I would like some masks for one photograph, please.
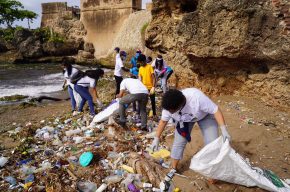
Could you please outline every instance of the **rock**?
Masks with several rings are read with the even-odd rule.
[[[33,35],[31,31],[27,29],[23,29],[25,28],[18,30],[16,30],[14,34],[14,38],[12,40],[13,45],[16,46],[17,46],[24,41],[29,37],[31,37]]]
[[[210,90],[209,86],[202,90],[206,90],[212,94],[232,94],[239,91],[242,95],[252,96],[253,94],[270,103],[284,107],[290,106],[290,96],[287,91],[290,77],[289,63],[290,57],[289,53],[290,39],[285,34],[285,27],[280,23],[285,20],[285,16],[277,17],[273,15],[273,5],[265,1],[241,1],[223,0],[218,2],[210,0],[177,1],[171,0],[153,0],[152,20],[146,30],[145,39],[146,46],[152,50],[161,53],[170,66],[172,66],[178,78],[176,78],[177,83],[180,88],[191,86],[202,88],[208,84],[214,85]],[[256,87],[256,82],[260,82],[264,83],[260,87]],[[283,95],[283,97],[277,98],[272,95]],[[192,80],[187,78],[192,76]]]
[[[83,51],[84,50],[80,50],[79,49],[78,54],[76,58],[76,63],[81,64],[88,64],[88,63],[92,64],[97,62],[97,61],[94,56],[91,52]]]
[[[86,52],[90,52],[88,53],[94,54],[95,51],[94,46],[92,43],[86,43],[88,42],[84,43],[84,51]]]
[[[45,42],[43,45],[43,50],[46,55],[51,56],[58,56],[73,55],[77,53],[81,45],[75,42],[71,41],[67,41],[63,42]]]
[[[5,52],[8,50],[7,43],[8,42],[4,41],[6,40],[0,37],[0,53]]]
[[[24,58],[38,58],[42,56],[43,56],[43,51],[41,42],[33,36],[31,36],[27,38],[27,39],[20,43],[20,45],[18,47],[19,52],[21,53]]]

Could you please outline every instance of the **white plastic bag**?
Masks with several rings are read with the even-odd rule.
[[[80,94],[79,94],[75,91],[74,86],[72,83],[71,86],[73,90],[74,100],[75,98],[76,104],[76,108],[79,108],[82,98],[81,98]]]
[[[232,183],[243,185],[249,187],[257,186],[261,188],[269,191],[284,192],[290,191],[290,187],[284,182],[278,178],[275,174],[270,171],[261,169],[257,167],[253,167],[245,160],[233,149],[231,147],[228,140],[224,142],[221,136],[214,141],[207,145],[202,149],[192,158],[190,168],[195,171],[207,177]]]
[[[96,115],[95,116],[93,120],[90,125],[90,127],[92,127],[97,123],[103,122],[104,121],[108,119],[109,119],[109,117],[117,113],[119,109],[119,100],[117,99],[111,102],[109,106],[102,111]]]

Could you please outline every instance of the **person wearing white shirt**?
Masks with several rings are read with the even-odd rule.
[[[139,108],[141,117],[141,129],[147,129],[147,118],[146,107],[148,100],[148,90],[144,84],[138,79],[132,78],[126,78],[121,82],[119,95],[116,97],[121,98],[119,102],[120,106],[119,107],[119,113],[120,117],[119,124],[123,127],[125,127],[126,122],[125,113],[125,105],[128,105],[137,101],[138,103]],[[130,93],[124,96],[125,92],[126,91]]]
[[[171,76],[173,72],[172,68],[168,66],[166,62],[164,60],[162,56],[163,55],[158,55],[156,59],[153,61],[151,65],[154,69],[156,79],[156,83],[160,77],[161,81],[161,87],[164,94],[167,90],[167,82],[170,77]]]
[[[128,69],[124,67],[123,62],[124,61],[126,57],[125,55],[121,55],[120,53],[120,49],[121,48],[117,47],[114,49],[116,52],[116,57],[115,64],[114,75],[116,83],[116,91],[115,95],[119,94],[120,90],[120,85],[123,79],[123,71],[129,71]]]
[[[154,151],[158,149],[159,142],[161,135],[169,120],[172,119],[176,124],[175,134],[171,152],[172,163],[172,167],[175,171],[179,162],[183,156],[183,152],[187,143],[191,141],[191,131],[195,123],[198,123],[202,133],[204,139],[204,143],[207,144],[215,140],[218,136],[218,127],[220,127],[223,137],[230,140],[230,136],[227,131],[225,121],[222,113],[218,106],[201,91],[195,88],[188,88],[181,91],[175,89],[167,91],[164,95],[162,99],[162,116],[157,129],[155,137],[151,146],[152,150]]]
[[[95,114],[93,99],[94,98],[97,100],[98,104],[98,105],[102,105],[98,98],[96,88],[96,84],[99,78],[99,77],[103,76],[104,72],[102,69],[97,69],[94,74],[93,72],[92,78],[87,75],[78,80],[75,85],[75,89],[77,93],[79,93],[82,99],[78,110],[80,112],[82,112],[86,101],[88,101],[88,103],[90,111],[90,115],[94,116]]]
[[[62,64],[63,68],[63,72],[65,79],[63,86],[63,90],[67,85],[68,87],[68,92],[70,97],[72,109],[72,111],[73,113],[76,109],[76,99],[75,101],[73,90],[74,92],[74,86],[71,82],[70,80],[78,71],[79,70],[75,68],[66,60],[64,60]]]

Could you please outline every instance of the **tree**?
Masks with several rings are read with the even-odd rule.
[[[11,28],[14,21],[28,19],[29,26],[30,28],[30,22],[37,17],[37,14],[31,11],[26,10],[22,9],[24,8],[21,2],[20,2],[16,0],[0,0],[0,24],[6,24],[7,26],[7,27]]]

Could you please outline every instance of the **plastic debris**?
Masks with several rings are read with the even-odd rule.
[[[160,150],[155,152],[151,154],[149,154],[153,157],[157,159],[164,158],[162,159],[167,158],[170,156],[170,151],[169,151],[165,149],[160,149]]]
[[[91,182],[78,182],[77,185],[77,189],[82,192],[95,192],[97,189],[97,185],[95,183]]]
[[[135,173],[133,168],[129,166],[126,165],[122,165],[121,168],[130,173]]]
[[[10,184],[12,186],[18,185],[17,184],[17,182],[15,178],[11,176],[7,176],[9,177],[5,177],[4,180]]]
[[[7,162],[8,162],[8,158],[6,157],[0,157],[0,167],[4,167]]]
[[[107,184],[103,183],[105,184],[103,184],[94,192],[102,192],[106,190],[107,186]]]
[[[93,153],[91,152],[86,152],[84,153],[80,156],[79,161],[80,165],[84,167],[88,166],[91,162],[93,158]]]

